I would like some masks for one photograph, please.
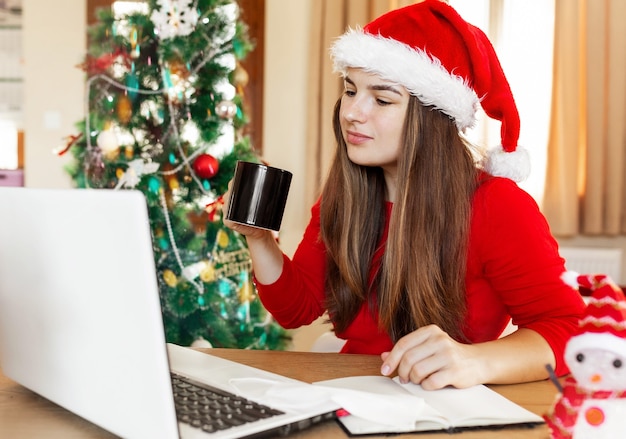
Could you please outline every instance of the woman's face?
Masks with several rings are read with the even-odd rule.
[[[360,69],[350,68],[347,72],[344,82],[344,93],[342,97],[339,115],[342,133],[347,146],[348,156],[352,162],[364,166],[379,166],[388,171],[395,170],[402,142],[403,127],[409,100],[409,94],[404,87],[381,78],[375,74],[368,73]]]

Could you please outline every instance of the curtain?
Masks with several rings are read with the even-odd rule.
[[[329,48],[333,40],[343,34],[348,27],[364,26],[375,18],[390,10],[416,3],[420,0],[316,0],[312,2],[311,27],[311,44],[309,60],[309,98],[310,106],[307,113],[306,178],[306,201],[310,206],[317,199],[335,148],[335,143],[332,131],[332,118],[333,106],[342,93],[343,85],[338,75],[332,73],[332,65],[329,55]]]
[[[554,74],[546,185],[543,210],[556,237],[570,237],[578,235],[622,235],[626,234],[626,63],[626,29],[622,22],[626,14],[626,3],[622,0],[556,0],[555,24]]]

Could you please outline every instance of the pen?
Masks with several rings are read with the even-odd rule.
[[[556,387],[561,394],[563,391],[563,389],[551,365],[547,363],[546,368],[548,371],[550,379]]]

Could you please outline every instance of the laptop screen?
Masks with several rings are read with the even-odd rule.
[[[164,334],[145,199],[140,192],[80,189],[69,190],[51,189],[0,188],[0,205],[4,207],[0,220],[0,365],[6,376],[88,420],[124,437],[177,437],[177,430]]]

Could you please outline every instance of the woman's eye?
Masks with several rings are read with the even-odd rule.
[[[623,363],[622,362],[620,359],[615,359],[612,364],[616,368],[621,368]]]
[[[388,105],[392,104],[391,103],[385,100],[381,99],[377,99],[376,102],[377,100],[378,105],[384,106]]]
[[[585,358],[584,354],[580,353],[576,355],[576,360],[580,363],[582,363],[585,359]]]
[[[355,91],[346,89],[344,93],[346,93],[344,94],[351,97],[355,95],[356,93]]]

